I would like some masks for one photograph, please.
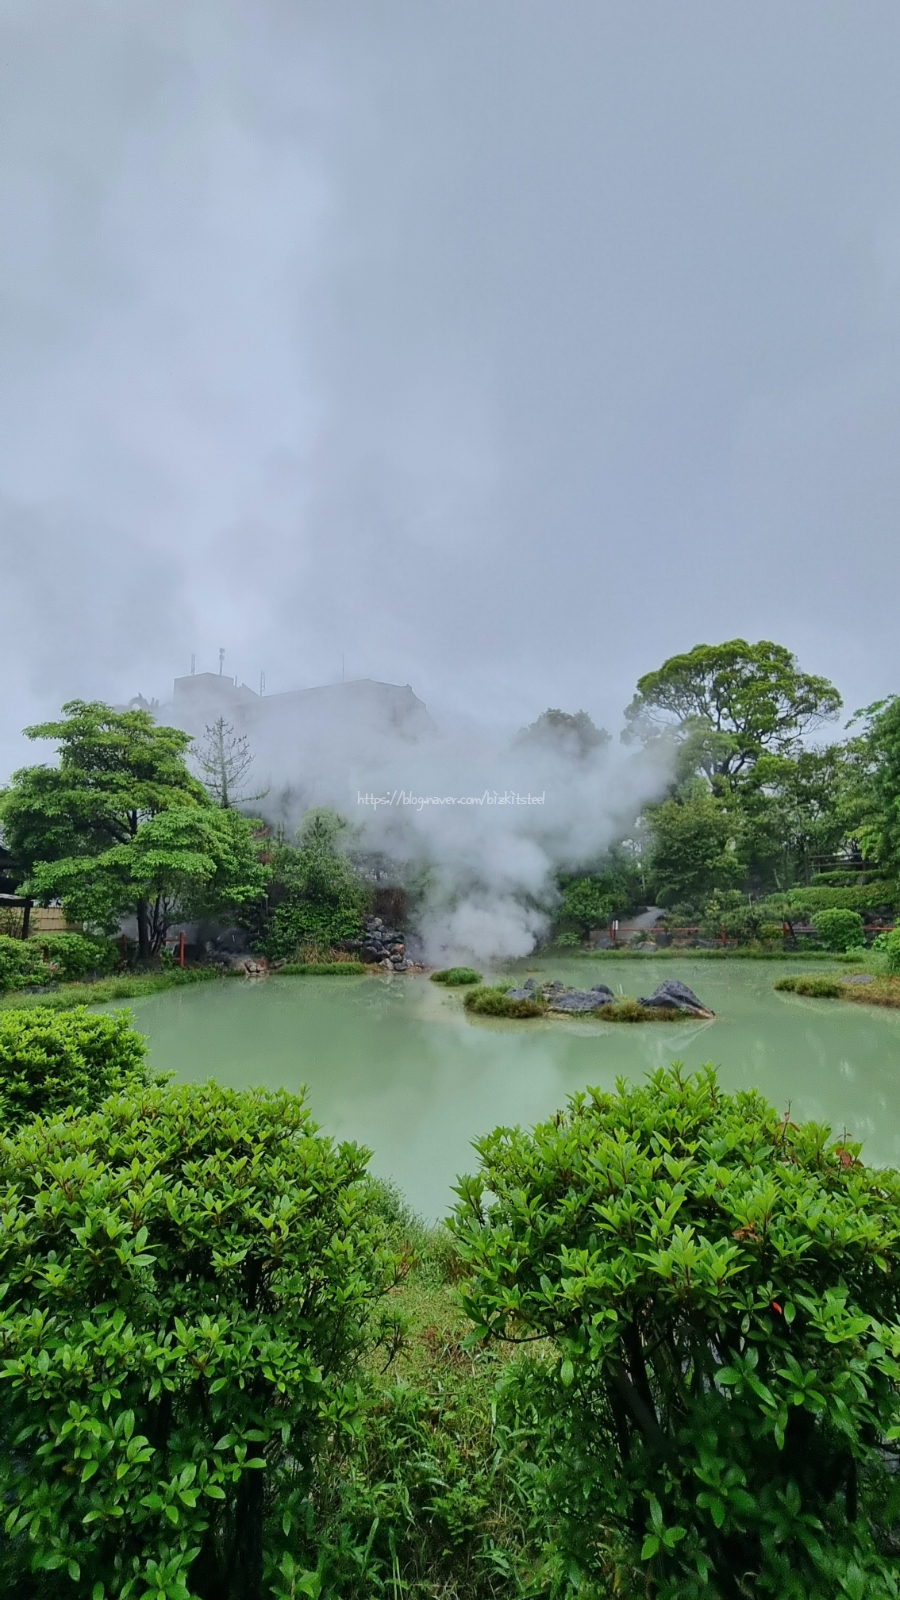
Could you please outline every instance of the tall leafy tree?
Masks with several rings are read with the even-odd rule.
[[[900,696],[893,696],[869,708],[863,715],[869,720],[865,742],[869,781],[859,803],[863,839],[883,867],[893,875],[900,875]]]
[[[683,903],[698,908],[716,889],[741,887],[746,875],[746,867],[740,847],[742,818],[726,806],[722,799],[695,779],[692,785],[684,786],[679,794],[647,810],[647,822],[651,838],[650,873],[658,903],[665,907]]]
[[[626,710],[626,739],[656,740],[669,739],[679,746],[682,775],[688,770],[702,773],[716,786],[743,778],[765,753],[788,755],[797,751],[802,736],[839,712],[843,701],[828,679],[801,672],[791,651],[768,640],[751,644],[739,638],[716,646],[701,644],[685,654],[674,656],[639,680],[636,695]]]
[[[217,893],[238,903],[259,892],[264,874],[253,856],[247,820],[215,810],[202,784],[189,772],[185,759],[191,736],[159,724],[142,708],[120,712],[102,703],[76,700],[64,705],[62,719],[25,729],[28,738],[57,741],[59,765],[38,765],[18,771],[0,798],[0,819],[8,847],[29,875],[23,888],[44,900],[61,898],[76,917],[108,928],[129,911],[136,915],[141,959],[157,953],[174,912]]]
[[[606,729],[595,725],[589,714],[582,710],[575,713],[568,713],[558,709],[550,708],[541,714],[536,721],[521,732],[517,743],[539,746],[567,757],[583,760],[610,743],[610,736]]]

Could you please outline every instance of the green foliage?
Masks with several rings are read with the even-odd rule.
[[[456,967],[432,973],[431,981],[448,986],[462,986],[481,983],[483,976],[474,969],[467,967]]]
[[[146,1041],[132,1026],[129,1014],[96,1015],[82,1007],[60,1014],[43,1007],[0,1012],[0,1125],[7,1132],[34,1116],[52,1117],[71,1110],[90,1111],[111,1094],[144,1086],[151,1081],[145,1065]]]
[[[843,992],[840,982],[828,976],[813,974],[809,975],[790,975],[776,981],[774,986],[776,990],[794,992],[803,996],[822,998],[840,998]]]
[[[685,902],[694,906],[703,905],[715,890],[729,890],[738,886],[745,876],[745,869],[736,847],[740,824],[721,800],[707,789],[694,785],[684,794],[648,809],[647,817],[651,840],[650,872],[657,903],[664,906]]]
[[[587,876],[567,882],[564,886],[557,921],[562,925],[573,924],[576,931],[584,938],[593,929],[606,926],[621,907],[612,893],[609,886],[602,877]]]
[[[733,780],[746,774],[766,752],[784,755],[796,752],[800,735],[839,712],[842,698],[826,679],[801,673],[790,650],[766,640],[753,645],[739,639],[716,646],[699,645],[685,654],[669,658],[659,669],[640,678],[634,699],[625,712],[630,737],[646,740],[669,738],[689,746],[691,754],[682,774],[700,770],[711,780]]]
[[[232,912],[236,907],[260,897],[268,875],[257,859],[253,824],[238,812],[209,806],[171,807],[144,821],[129,841],[114,845],[100,855],[36,865],[31,878],[35,892],[46,897],[58,895],[79,919],[113,928],[125,910],[144,906],[147,925],[147,954],[157,954],[173,921]]]
[[[605,728],[598,728],[587,713],[582,711],[573,714],[550,708],[539,716],[537,720],[520,733],[518,744],[542,747],[568,759],[584,760],[611,743],[611,736]]]
[[[42,949],[36,941],[19,939],[0,934],[0,992],[20,989],[49,981],[50,975],[44,961]]]
[[[158,726],[146,711],[117,712],[102,703],[73,701],[63,707],[64,719],[25,729],[28,738],[56,740],[60,764],[20,769],[0,798],[0,817],[7,846],[30,875],[21,889],[45,901],[61,898],[74,918],[112,932],[125,912],[137,914],[141,959],[157,954],[171,921],[180,914],[211,913],[260,896],[266,875],[256,859],[250,823],[235,812],[217,813],[201,783],[189,773],[184,759],[191,737],[177,729]]]
[[[273,886],[283,897],[268,917],[255,942],[270,959],[289,959],[305,946],[314,945],[326,948],[358,936],[370,894],[347,855],[339,848],[340,837],[347,824],[331,810],[317,809],[308,812],[299,832],[299,849],[280,844],[273,865]]]
[[[739,891],[721,891],[713,894],[704,906],[699,925],[701,935],[710,938],[719,937],[723,929],[727,937],[741,943],[750,942],[759,939],[763,913],[760,905],[750,902],[747,896]]]
[[[814,914],[812,922],[820,939],[828,950],[843,951],[864,946],[865,942],[862,918],[857,911],[833,908],[819,911]]]
[[[819,911],[832,909],[851,910],[861,913],[895,903],[897,895],[896,886],[883,880],[877,880],[870,883],[847,886],[816,886],[793,888],[784,894],[769,894],[764,904],[789,920],[809,920]]]
[[[900,1174],[866,1169],[855,1144],[832,1142],[827,1128],[782,1119],[757,1093],[723,1094],[711,1067],[692,1078],[676,1068],[612,1095],[594,1089],[571,1099],[569,1110],[530,1132],[504,1128],[477,1142],[481,1174],[461,1181],[455,1229],[471,1277],[464,1302],[483,1339],[550,1339],[560,1359],[522,1391],[522,1403],[536,1409],[553,1458],[543,1469],[573,1583],[598,1584],[598,1592],[652,1593],[661,1600],[768,1595],[783,1600],[818,1600],[843,1595],[885,1600],[898,1594],[896,1558],[880,1544],[879,1523],[892,1521],[893,1488],[881,1442],[899,1436]]]
[[[464,1000],[465,1009],[477,1015],[495,1017],[518,1018],[530,1018],[545,1015],[547,1010],[546,1002],[541,999],[512,999],[507,996],[508,985],[503,986],[481,986],[468,991]]]
[[[638,999],[626,996],[602,1007],[599,1011],[584,1015],[598,1017],[606,1021],[633,1023],[643,1023],[683,1021],[691,1014],[676,1008],[643,1006]]]
[[[879,706],[870,708],[871,717],[866,744],[872,767],[864,804],[862,837],[875,854],[883,869],[900,879],[900,697],[892,696]]]
[[[61,933],[41,936],[39,941],[47,961],[61,981],[76,981],[93,974],[106,975],[115,970],[120,955],[115,945],[107,939],[97,938],[71,933]]]
[[[4,1592],[24,1597],[73,1594],[188,1600],[189,1595],[237,1597],[315,1593],[306,1582],[290,1584],[318,1459],[354,1422],[360,1408],[355,1364],[368,1339],[371,1307],[394,1277],[394,1255],[383,1246],[384,1228],[368,1201],[364,1150],[322,1138],[302,1101],[286,1094],[234,1093],[210,1084],[148,1091],[109,1100],[92,1117],[29,1125],[0,1148],[4,1210],[0,1260],[6,1291],[0,1311],[0,1428],[8,1445],[0,1460],[6,1526],[0,1549]]]
[[[363,962],[349,960],[347,961],[317,962],[295,962],[285,963],[277,969],[279,975],[297,976],[302,975],[358,976],[363,975],[369,970]]]
[[[872,948],[882,953],[886,956],[887,971],[891,973],[900,972],[900,929],[896,928],[890,931],[878,935],[873,942]]]

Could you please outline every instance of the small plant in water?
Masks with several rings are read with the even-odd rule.
[[[435,972],[431,976],[431,981],[448,986],[459,986],[480,984],[482,980],[482,974],[469,967],[460,966]]]

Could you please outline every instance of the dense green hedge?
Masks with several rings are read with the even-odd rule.
[[[33,1116],[52,1116],[71,1109],[90,1110],[112,1092],[148,1083],[145,1039],[133,1028],[128,1014],[97,1015],[82,1008],[63,1012],[37,1007],[21,1010],[9,1009],[0,1013],[0,1127],[7,1132]]]
[[[0,992],[47,984],[59,981],[75,981],[95,974],[106,975],[114,971],[118,958],[117,948],[110,940],[69,933],[50,935],[22,940],[0,935]]]
[[[774,1600],[885,1600],[899,1593],[895,1534],[897,1500],[890,1454],[900,1433],[900,1173],[865,1168],[857,1145],[813,1123],[798,1127],[754,1093],[725,1094],[710,1067],[693,1078],[676,1069],[654,1074],[647,1085],[575,1095],[568,1110],[530,1132],[504,1128],[475,1143],[482,1163],[477,1177],[461,1180],[456,1226],[461,1254],[472,1275],[464,1299],[478,1335],[487,1340],[549,1341],[555,1356],[536,1366],[520,1389],[520,1405],[542,1418],[548,1512],[556,1520],[575,1588],[593,1595],[648,1594],[662,1600],[770,1596]]]
[[[370,1309],[393,1278],[394,1260],[364,1180],[367,1152],[322,1138],[302,1101],[286,1094],[232,1093],[212,1085],[159,1089],[112,1099],[88,1118],[32,1123],[0,1147],[4,1215],[0,1241],[2,1371],[0,1375],[0,1481],[5,1521],[0,1547],[2,1592],[27,1599],[53,1595],[248,1597],[316,1593],[290,1584],[318,1455],[359,1409],[351,1380],[356,1356],[371,1338]]]

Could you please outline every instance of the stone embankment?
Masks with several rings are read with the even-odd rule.
[[[384,970],[403,973],[409,970],[410,964],[407,958],[405,937],[402,932],[389,926],[379,917],[370,916],[366,918],[363,938],[356,940],[348,941],[346,947],[367,964],[381,966]]]

